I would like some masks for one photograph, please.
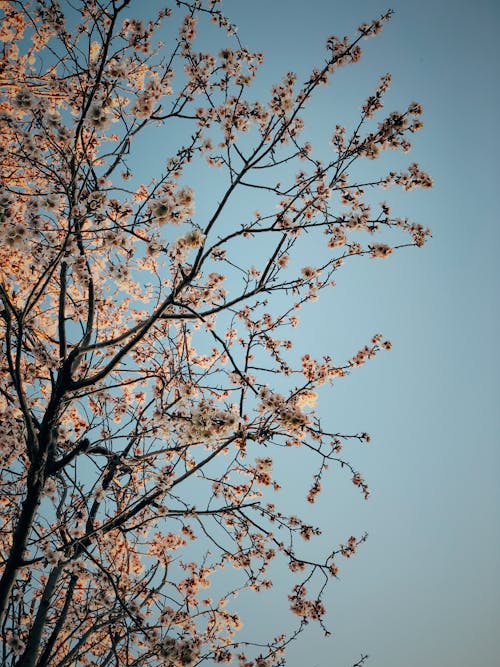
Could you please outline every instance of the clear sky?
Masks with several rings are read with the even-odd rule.
[[[308,632],[290,651],[289,667],[347,667],[364,652],[370,654],[369,667],[493,667],[499,664],[500,581],[499,388],[499,217],[496,197],[499,191],[500,4],[493,0],[394,1],[395,15],[379,37],[364,43],[365,56],[360,64],[344,69],[325,95],[325,103],[309,110],[313,135],[333,126],[350,108],[354,114],[381,74],[391,71],[393,83],[387,109],[403,108],[414,99],[423,104],[425,129],[416,136],[410,156],[434,177],[435,189],[406,194],[389,193],[399,213],[433,228],[433,238],[422,250],[408,249],[385,262],[361,261],[338,272],[337,287],[301,325],[303,346],[344,358],[378,330],[393,341],[394,348],[337,385],[325,408],[338,419],[339,428],[370,431],[374,442],[351,456],[369,481],[373,495],[367,503],[338,475],[315,512],[317,522],[333,525],[333,535],[369,533],[369,539],[355,559],[343,564],[340,581],[330,589],[328,599],[333,637],[325,641],[317,630]],[[238,25],[243,44],[266,55],[258,85],[264,91],[288,69],[303,75],[322,60],[324,41],[329,34],[351,34],[359,25],[389,8],[378,0],[277,0],[225,1],[225,11]],[[255,616],[270,621],[273,609],[255,598]],[[288,491],[292,496],[296,470],[289,470]]]
[[[351,127],[358,119],[361,105],[387,71],[394,77],[385,110],[405,109],[414,99],[424,106],[424,130],[414,136],[414,148],[408,156],[384,155],[385,169],[375,170],[378,174],[416,162],[434,178],[434,189],[405,193],[395,189],[378,193],[373,201],[389,200],[395,214],[433,228],[433,236],[422,249],[405,248],[384,262],[362,257],[346,264],[335,276],[337,286],[301,311],[301,327],[293,331],[298,354],[331,355],[341,364],[380,331],[394,346],[320,395],[319,410],[334,430],[343,433],[369,432],[372,443],[346,445],[345,456],[369,483],[372,494],[367,503],[346,474],[335,470],[324,483],[324,492],[315,506],[307,505],[302,489],[307,487],[299,451],[274,464],[282,488],[280,506],[325,528],[324,551],[365,532],[370,536],[352,560],[337,559],[341,572],[326,593],[330,639],[312,625],[289,650],[286,667],[350,667],[365,653],[371,656],[365,667],[497,667],[500,663],[500,310],[500,230],[497,197],[500,193],[500,1],[490,0],[393,0],[394,16],[378,37],[362,43],[365,55],[360,63],[341,70],[305,113],[307,137],[321,153],[337,122]],[[389,0],[224,0],[223,9],[238,26],[242,45],[264,53],[264,64],[251,90],[253,98],[268,99],[271,87],[287,70],[297,72],[299,83],[324,61],[324,45],[328,35],[354,35],[358,26],[386,12]],[[264,640],[290,627],[295,619],[286,612],[288,579],[281,570],[272,569],[274,588],[267,595],[242,597],[241,611],[250,639],[253,631]],[[139,176],[145,183],[166,156],[155,127],[138,148]],[[217,204],[211,182],[194,180],[198,221]],[[131,14],[152,9],[165,0],[131,0]],[[240,205],[258,209],[252,191]],[[306,242],[303,266],[314,248]]]
[[[367,531],[370,537],[354,559],[343,562],[339,581],[331,586],[327,599],[332,637],[325,641],[319,629],[311,629],[289,650],[288,667],[350,667],[364,652],[370,655],[367,667],[497,667],[500,654],[500,551],[499,358],[500,322],[498,313],[500,228],[496,197],[499,189],[500,5],[496,0],[394,0],[395,15],[379,37],[362,43],[366,55],[359,64],[343,69],[307,113],[307,135],[318,149],[337,122],[354,123],[364,98],[373,90],[379,77],[389,71],[394,79],[385,109],[404,109],[413,99],[424,104],[424,130],[415,136],[413,151],[402,160],[391,153],[396,168],[415,160],[434,177],[435,189],[404,194],[394,189],[377,197],[394,203],[394,212],[432,228],[434,236],[423,249],[405,249],[384,262],[366,259],[348,264],[338,272],[337,287],[306,313],[297,332],[299,348],[345,360],[379,331],[392,340],[393,348],[337,384],[320,406],[340,432],[369,431],[373,443],[346,453],[368,480],[373,495],[366,503],[347,478],[336,472],[311,516],[317,524],[326,526],[334,544]],[[287,69],[298,73],[300,82],[323,59],[326,36],[353,34],[360,23],[371,20],[389,8],[379,0],[225,0],[224,10],[238,26],[242,44],[266,56],[260,75],[252,88],[253,96],[267,98],[271,86]],[[275,593],[287,594],[277,571],[274,591],[264,599],[257,595],[243,612],[247,624],[263,632],[284,622]],[[301,467],[292,465],[281,471],[282,495],[298,508],[306,504],[293,493],[301,481]],[[151,165],[154,144],[142,146],[145,172]],[[209,200],[210,186],[196,190],[200,201]]]

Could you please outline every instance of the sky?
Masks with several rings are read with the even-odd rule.
[[[392,202],[394,213],[433,228],[433,238],[421,249],[407,248],[385,261],[364,259],[346,264],[336,277],[337,287],[302,312],[295,338],[299,349],[345,361],[378,332],[391,340],[394,347],[320,395],[320,409],[341,433],[368,431],[373,439],[368,446],[347,448],[347,457],[367,480],[373,493],[367,503],[345,475],[333,472],[321,497],[311,510],[295,491],[304,483],[300,458],[278,464],[283,504],[309,514],[335,545],[367,532],[369,537],[354,559],[341,562],[340,576],[327,592],[329,639],[313,626],[289,649],[287,667],[351,667],[364,653],[370,656],[366,667],[494,667],[498,665],[500,608],[499,433],[500,321],[498,313],[500,230],[495,196],[499,183],[500,32],[500,5],[493,0],[393,1],[394,15],[379,37],[363,42],[363,61],[340,71],[306,111],[306,136],[322,151],[336,123],[354,123],[365,98],[373,91],[380,76],[390,71],[393,81],[385,109],[405,109],[414,99],[424,106],[424,130],[415,136],[413,151],[402,159],[391,152],[387,165],[401,168],[414,160],[434,178],[434,189],[402,193],[394,189],[375,198]],[[251,93],[264,99],[285,71],[295,71],[300,82],[322,61],[328,35],[353,35],[357,27],[389,9],[380,0],[251,0],[225,0],[224,11],[239,27],[239,38],[252,51],[263,51],[265,60]],[[276,570],[270,594],[243,599],[241,611],[248,629],[268,637],[270,628],[288,623],[277,597],[286,599],[285,578]],[[146,135],[137,156],[144,182],[155,166],[157,134]],[[195,183],[198,212],[214,196],[209,182]]]
[[[332,637],[324,639],[319,629],[311,629],[289,649],[288,667],[349,667],[364,653],[369,654],[368,667],[471,667],[498,666],[500,606],[499,436],[499,261],[500,233],[497,207],[500,87],[500,5],[491,0],[394,1],[395,15],[378,38],[364,42],[365,55],[361,63],[341,71],[317,106],[308,110],[313,145],[322,140],[322,131],[358,109],[381,75],[391,71],[393,82],[387,109],[403,108],[414,99],[424,106],[424,130],[416,135],[409,161],[416,161],[434,177],[434,190],[388,195],[398,212],[432,228],[434,236],[423,249],[407,249],[384,262],[361,261],[338,272],[337,287],[303,318],[297,342],[318,353],[346,358],[378,330],[392,340],[394,348],[340,382],[322,406],[344,429],[367,430],[373,438],[369,446],[349,453],[368,481],[373,494],[366,503],[349,483],[336,474],[321,503],[314,508],[316,522],[333,526],[333,534],[339,538],[366,531],[370,537],[355,558],[343,564],[339,579],[326,595]],[[242,2],[225,0],[224,10],[239,27],[240,40],[251,49],[264,52],[265,61],[256,84],[266,93],[287,69],[303,76],[322,60],[326,36],[352,34],[359,24],[385,12],[388,6],[378,0],[307,0],[257,0]],[[274,613],[271,599],[254,599],[253,623],[269,624]],[[292,495],[300,470],[292,467],[286,473],[284,493]]]
[[[387,71],[394,77],[386,109],[405,109],[414,99],[424,106],[424,129],[414,137],[414,148],[407,157],[390,156],[397,168],[416,160],[434,179],[434,189],[403,194],[394,189],[377,197],[392,202],[394,212],[432,228],[432,237],[422,249],[405,248],[386,261],[363,260],[346,263],[336,277],[337,287],[303,310],[300,327],[294,331],[298,349],[318,357],[329,354],[343,362],[379,332],[392,341],[394,347],[321,394],[319,409],[341,433],[368,431],[373,439],[367,446],[346,446],[346,456],[368,481],[372,494],[366,502],[347,476],[337,471],[330,475],[321,498],[311,509],[296,491],[304,482],[300,456],[276,463],[282,488],[280,504],[326,528],[322,544],[345,542],[349,535],[369,535],[354,559],[339,562],[341,572],[326,594],[328,639],[313,625],[289,648],[287,667],[351,667],[364,653],[370,656],[366,667],[497,667],[500,653],[500,524],[499,443],[500,366],[499,267],[500,229],[496,195],[499,191],[500,5],[497,0],[393,0],[394,15],[379,37],[363,42],[363,61],[340,71],[306,112],[306,136],[321,151],[337,122],[348,124],[357,120],[361,104]],[[296,71],[300,83],[324,59],[324,44],[328,35],[353,35],[359,25],[387,11],[386,0],[224,0],[224,11],[239,27],[239,38],[252,51],[264,52],[264,63],[252,88],[253,96],[265,99],[284,71]],[[241,612],[247,628],[265,637],[279,625],[286,628],[286,581],[280,570],[273,570],[274,588],[266,595],[243,598]],[[140,147],[144,182],[155,165],[151,134]],[[198,188],[197,211],[213,196],[209,182]]]

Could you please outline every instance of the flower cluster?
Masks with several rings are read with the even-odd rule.
[[[181,419],[183,426],[181,433],[182,440],[187,443],[209,443],[220,439],[237,428],[239,419],[237,411],[217,408],[214,404],[207,400],[201,400],[197,405],[188,412],[188,416]]]
[[[306,392],[303,397],[298,397],[294,400],[286,400],[285,397],[277,393],[272,393],[266,388],[262,388],[259,394],[260,402],[258,408],[259,412],[271,412],[280,425],[284,428],[287,433],[299,438],[305,437],[305,428],[310,424],[310,416],[301,410],[301,406],[307,405],[309,401],[314,401],[314,392],[310,395]]]
[[[386,258],[390,256],[393,252],[393,248],[386,244],[376,243],[369,246],[371,253],[372,258]]]
[[[350,558],[356,553],[358,541],[355,536],[351,536],[345,545],[340,545],[340,551],[342,555],[346,558]]]
[[[325,615],[326,610],[321,600],[317,599],[310,600],[306,599],[307,589],[302,585],[296,585],[293,590],[293,594],[288,597],[291,603],[290,609],[293,613],[305,620],[319,620]]]
[[[161,189],[161,193],[151,201],[149,208],[152,219],[159,224],[162,225],[166,223],[179,224],[191,218],[194,214],[194,195],[192,189],[187,186],[176,191],[174,183],[166,183]]]
[[[198,659],[200,651],[199,643],[193,640],[177,640],[171,637],[167,637],[159,643],[155,645],[159,656],[163,659],[165,667],[190,667],[196,663]]]

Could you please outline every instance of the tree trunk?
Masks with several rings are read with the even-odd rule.
[[[0,579],[0,625],[3,623],[8,606],[10,595],[15,582],[17,573],[22,565],[24,553],[34,518],[41,499],[45,480],[42,466],[39,462],[32,465],[28,473],[27,487],[28,491],[25,499],[22,503],[22,507],[18,522],[13,534],[13,544],[2,575]]]
[[[30,631],[25,651],[16,663],[16,667],[34,667],[35,665],[43,631],[45,626],[47,614],[49,610],[52,597],[63,568],[59,563],[51,571],[46,584],[44,592],[40,601],[35,620]]]

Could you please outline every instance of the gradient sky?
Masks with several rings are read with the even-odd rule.
[[[361,449],[354,446],[346,455],[368,480],[373,495],[366,503],[347,477],[336,471],[311,515],[337,544],[352,534],[369,533],[369,539],[353,560],[343,562],[339,581],[331,586],[327,598],[332,637],[327,640],[313,627],[289,650],[288,667],[349,667],[364,653],[371,655],[366,667],[496,667],[499,663],[500,555],[499,357],[500,323],[498,313],[500,232],[496,196],[500,190],[498,110],[500,106],[500,4],[494,0],[394,0],[395,15],[379,37],[363,42],[364,60],[339,72],[318,100],[306,110],[307,136],[318,149],[337,122],[354,123],[364,98],[373,90],[379,77],[389,71],[394,79],[385,109],[403,109],[414,99],[424,104],[424,130],[415,136],[414,150],[402,160],[391,152],[389,168],[416,161],[434,178],[434,190],[403,193],[393,189],[375,199],[392,201],[395,213],[432,227],[433,237],[423,249],[405,249],[386,261],[363,260],[346,264],[336,277],[337,287],[306,312],[297,335],[299,348],[345,360],[379,331],[392,340],[393,348],[337,384],[320,405],[341,432],[369,431],[373,443]],[[300,82],[323,59],[326,36],[353,34],[359,24],[386,12],[387,5],[378,0],[225,0],[224,10],[239,27],[241,42],[251,50],[264,52],[265,61],[251,94],[266,98],[272,85],[287,69],[298,73]],[[264,599],[257,595],[243,612],[248,624],[261,632],[286,621],[276,600],[282,582],[277,571],[274,591]],[[300,465],[280,470],[284,497],[302,508],[293,491],[302,482]],[[145,181],[156,145],[146,139],[141,148]],[[212,192],[206,182],[197,192],[197,212]]]
[[[499,217],[496,196],[499,191],[500,5],[493,0],[394,1],[395,16],[378,38],[364,42],[365,56],[360,64],[342,70],[325,95],[325,105],[307,110],[315,132],[330,128],[351,109],[355,113],[380,76],[390,70],[394,79],[386,109],[403,108],[414,99],[424,104],[424,130],[416,136],[410,161],[415,160],[434,177],[434,190],[400,194],[393,189],[387,197],[398,212],[432,228],[434,236],[422,250],[407,249],[385,262],[361,261],[338,272],[337,287],[299,330],[305,347],[344,358],[378,330],[393,341],[394,348],[337,385],[326,407],[338,418],[339,428],[370,431],[374,442],[351,456],[369,481],[373,496],[366,503],[338,473],[314,513],[318,523],[333,524],[338,539],[367,530],[370,537],[355,559],[343,564],[339,582],[331,587],[327,600],[333,637],[327,640],[313,629],[290,649],[289,667],[347,667],[364,652],[370,654],[369,667],[494,667],[499,664],[500,581],[499,388]],[[254,0],[247,2],[225,0],[224,9],[238,27],[243,44],[266,55],[258,84],[264,92],[287,69],[305,76],[312,66],[322,62],[324,42],[328,34],[351,34],[361,22],[370,20],[389,8],[380,0],[307,0]],[[257,613],[269,621],[273,613],[255,599]],[[292,494],[295,471],[290,469],[288,483]]]

